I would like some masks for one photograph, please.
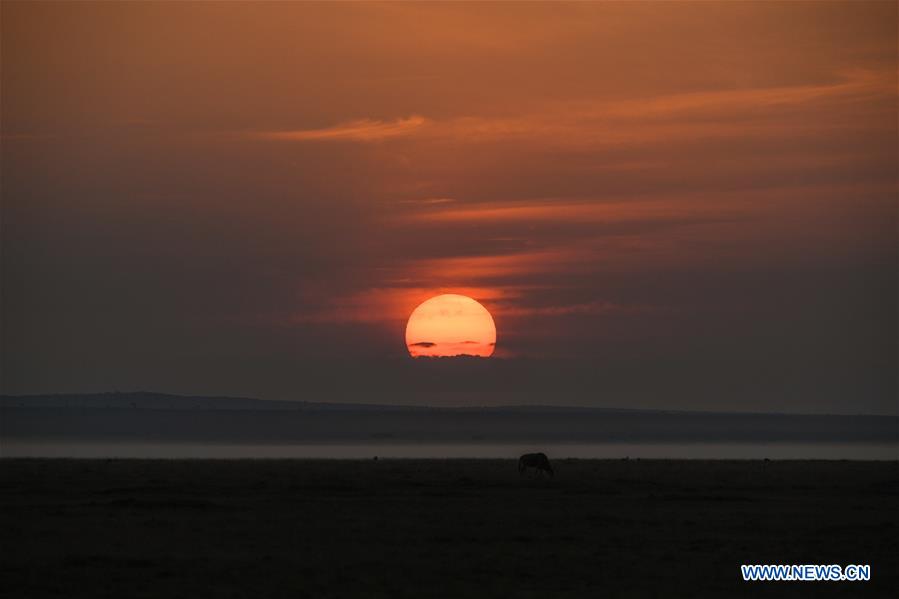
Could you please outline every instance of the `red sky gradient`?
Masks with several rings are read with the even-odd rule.
[[[292,398],[305,393],[306,372],[384,372],[406,358],[404,323],[417,304],[438,293],[468,294],[490,309],[502,340],[494,358],[600,373],[590,385],[571,390],[589,404],[761,410],[785,405],[798,411],[895,412],[897,224],[897,9],[894,3],[270,3],[2,3],[2,304],[4,393],[130,389]]]

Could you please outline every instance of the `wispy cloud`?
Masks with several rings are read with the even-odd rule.
[[[798,118],[795,109],[800,106],[805,111],[824,110],[881,99],[889,99],[895,95],[895,70],[855,70],[836,74],[833,82],[821,84],[799,84],[776,87],[756,87],[667,94],[642,99],[548,102],[535,111],[499,117],[470,115],[441,120],[433,120],[416,117],[391,123],[360,121],[390,127],[417,118],[428,127],[420,131],[427,139],[469,143],[492,143],[501,141],[534,142],[560,147],[644,145],[650,143],[669,143],[675,140],[709,139],[753,136],[762,137],[780,134],[788,128],[792,134],[820,132],[822,124],[817,117]],[[643,164],[625,164],[624,168],[640,168]],[[857,117],[849,123],[857,127],[860,122]],[[830,128],[839,127],[840,123],[827,123]],[[878,113],[873,123],[883,122]]]
[[[367,119],[354,120],[323,128],[279,131],[268,131],[255,134],[255,136],[266,139],[292,141],[346,141],[369,142],[409,135],[413,133],[426,123],[426,119],[418,114],[405,118],[400,118],[390,121]]]
[[[516,295],[516,290],[510,287],[502,289],[490,287],[442,287],[435,285],[424,287],[406,287],[402,281],[392,281],[389,286],[365,289],[347,294],[317,296],[305,293],[301,294],[297,301],[305,307],[302,312],[285,317],[275,316],[267,321],[296,325],[311,323],[347,323],[372,324],[389,322],[396,323],[404,322],[415,307],[430,297],[442,293],[456,293],[474,298],[488,306],[488,309],[500,300],[509,301]]]
[[[405,204],[424,205],[431,206],[433,205],[448,204],[456,202],[455,198],[441,197],[429,197],[425,198],[405,200],[401,200],[400,203]]]
[[[685,139],[709,139],[751,135],[771,135],[787,126],[794,131],[805,128],[818,132],[821,126],[816,120],[807,124],[787,109],[798,106],[810,107],[888,97],[894,94],[895,74],[891,71],[857,71],[842,73],[838,80],[827,84],[719,90],[662,95],[646,99],[549,103],[536,112],[502,117],[461,116],[436,121],[417,114],[390,120],[363,118],[320,128],[255,132],[251,136],[263,139],[289,141],[334,141],[373,142],[416,135],[429,140],[475,143],[530,140],[557,146],[616,146]],[[760,107],[771,111],[767,119],[758,119]],[[437,196],[423,201],[438,203],[448,200]]]
[[[670,309],[658,306],[644,305],[623,305],[605,301],[586,302],[586,303],[544,306],[506,306],[496,309],[497,314],[508,317],[580,315],[643,314],[665,312],[669,313]]]

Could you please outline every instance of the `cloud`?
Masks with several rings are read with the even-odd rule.
[[[354,120],[323,128],[279,131],[269,131],[256,134],[257,137],[274,140],[299,141],[346,141],[369,142],[410,135],[415,132],[427,122],[425,118],[417,115],[413,115],[407,118],[400,118],[390,121],[367,119]]]
[[[428,197],[428,198],[404,200],[401,200],[400,203],[405,204],[432,205],[449,204],[457,201],[453,198],[443,197]]]
[[[414,308],[429,298],[441,293],[456,293],[469,296],[489,305],[501,299],[509,302],[515,295],[515,290],[508,287],[501,289],[483,287],[441,286],[436,284],[423,287],[409,286],[409,281],[390,278],[387,272],[388,278],[382,282],[384,286],[344,292],[301,293],[296,297],[301,309],[289,315],[270,315],[259,320],[272,324],[299,326],[310,324],[358,324],[399,326],[407,320]],[[406,272],[408,265],[402,264],[396,266],[398,272]]]
[[[453,206],[425,211],[399,214],[398,220],[416,222],[456,223],[465,224],[470,222],[487,223],[515,223],[528,222],[545,224],[549,222],[606,224],[617,223],[702,222],[719,221],[723,218],[737,218],[746,216],[747,206],[732,206],[716,207],[714,215],[709,215],[708,198],[698,197],[678,196],[676,205],[668,199],[640,198],[627,201],[609,198],[586,198],[568,201],[564,198],[542,198],[526,202],[506,201],[483,202],[457,207]]]
[[[856,69],[832,74],[834,81],[812,84],[803,82],[771,87],[752,87],[657,94],[647,98],[547,101],[535,105],[532,110],[498,116],[462,115],[444,119],[428,119],[417,115],[389,122],[365,119],[322,129],[270,133],[271,138],[304,140],[345,139],[368,141],[419,133],[431,141],[470,144],[509,142],[531,142],[559,148],[643,146],[681,141],[740,138],[748,136],[766,138],[786,131],[809,134],[819,132],[823,123],[809,112],[842,109],[848,104],[890,99],[895,95],[895,71],[891,69]],[[647,165],[646,159],[603,166],[612,170],[640,170]],[[865,121],[858,116],[851,123],[856,126]],[[839,127],[839,123],[828,123],[829,128]],[[874,126],[882,122],[878,114]]]
[[[430,348],[436,346],[437,344],[433,342],[423,341],[422,342],[418,342],[410,344],[411,346],[416,347]]]
[[[656,306],[640,305],[627,306],[605,301],[596,301],[576,304],[552,306],[528,307],[520,307],[516,306],[504,307],[496,310],[497,314],[520,317],[537,316],[593,315],[633,315],[670,312],[669,309]]]

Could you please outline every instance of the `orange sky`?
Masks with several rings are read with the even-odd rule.
[[[690,397],[719,395],[751,365],[767,374],[756,395],[810,398],[823,393],[835,410],[848,389],[864,389],[869,409],[883,409],[895,395],[896,322],[897,14],[896,3],[160,3],[2,3],[3,344],[9,392],[162,386],[170,390],[231,392],[286,397],[296,393],[295,365],[305,359],[404,356],[403,324],[415,305],[437,293],[465,293],[484,303],[497,321],[500,358],[583,360],[610,369],[609,378],[666,364]],[[203,386],[221,370],[235,374],[220,390]],[[715,383],[703,378],[715,370],[730,373]]]

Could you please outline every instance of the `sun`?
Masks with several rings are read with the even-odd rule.
[[[470,356],[489,357],[494,353],[496,342],[496,328],[492,317],[486,308],[474,299],[463,295],[453,294],[443,294],[431,298],[418,305],[410,316],[407,323],[405,337],[408,350],[412,357],[441,357],[466,355]]]

